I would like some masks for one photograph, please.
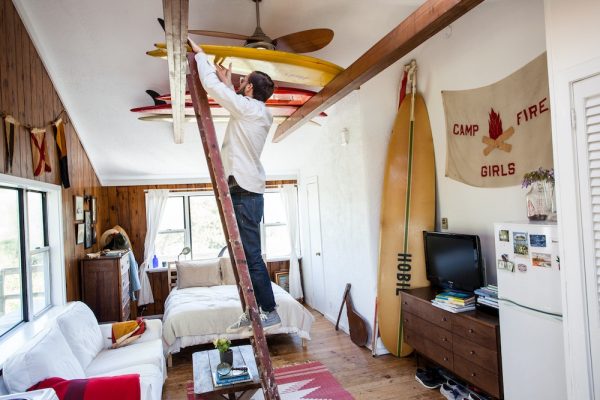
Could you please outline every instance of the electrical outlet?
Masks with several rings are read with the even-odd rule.
[[[447,230],[448,228],[448,218],[444,217],[441,220],[441,228]]]

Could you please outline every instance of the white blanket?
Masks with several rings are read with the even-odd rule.
[[[225,334],[226,328],[237,320],[241,315],[242,311],[236,285],[222,285],[209,287],[197,287],[182,289],[173,288],[165,303],[165,311],[163,319],[163,340],[170,353],[179,351],[180,347],[193,344],[208,343],[218,337],[226,336],[233,340],[248,337],[250,334]],[[278,306],[277,310],[281,318],[282,324],[280,328],[271,330],[268,334],[289,333],[297,334],[304,339],[310,339],[310,331],[315,318],[302,305],[292,298],[290,294],[277,285],[272,283],[275,300]]]

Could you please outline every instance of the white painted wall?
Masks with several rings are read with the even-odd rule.
[[[492,189],[474,188],[444,177],[446,156],[445,125],[441,94],[442,90],[466,89],[480,87],[500,80],[545,51],[543,0],[507,0],[499,2],[484,2],[452,25],[451,29],[439,33],[402,60],[393,65],[336,105],[322,134],[312,137],[314,152],[302,155],[306,159],[300,170],[300,179],[317,174],[320,183],[323,232],[323,254],[329,305],[325,316],[336,318],[345,283],[352,282],[352,293],[357,310],[371,323],[374,315],[378,259],[380,203],[387,144],[397,109],[397,95],[402,65],[414,57],[419,64],[418,85],[424,96],[429,111],[434,140],[438,191],[437,226],[442,217],[449,218],[449,231],[480,234],[487,265],[489,282],[495,282],[495,264],[493,260],[493,222],[525,220],[524,191],[519,187]],[[344,126],[350,130],[349,146],[339,146],[339,132]],[[310,276],[310,265],[304,259],[302,268]]]
[[[563,318],[568,399],[598,398],[600,387],[594,388],[594,379],[598,380],[598,372],[600,361],[600,354],[591,354],[588,331],[591,324],[597,333],[598,327],[598,315],[588,317],[586,304],[595,300],[595,296],[587,297],[586,292],[582,237],[579,203],[578,175],[570,113],[571,103],[571,84],[590,75],[600,73],[600,48],[597,43],[600,36],[600,2],[593,0],[545,0],[546,35],[548,54],[553,126],[554,157],[557,176],[557,209],[560,223],[559,227],[561,262],[565,267],[561,268],[563,288]]]

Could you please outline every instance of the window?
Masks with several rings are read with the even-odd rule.
[[[174,194],[169,198],[160,224],[155,246],[156,254],[160,261],[171,261],[179,259],[199,259],[216,257],[226,244],[214,195],[210,194],[197,194]],[[184,247],[190,247],[192,251],[189,255],[180,255]]]
[[[226,244],[216,201],[212,192],[200,193],[172,193],[168,201],[160,224],[155,246],[157,258],[161,261],[171,261],[179,259],[200,259],[216,257]],[[261,227],[262,247],[268,258],[286,257],[290,254],[289,235],[284,206],[279,191],[274,190],[266,192],[264,196],[265,206],[264,222]],[[190,247],[192,251],[188,256],[180,255],[184,247]]]
[[[262,234],[263,238],[262,245],[263,252],[267,254],[268,258],[282,257],[290,255],[289,233],[286,215],[283,202],[279,191],[269,191],[264,194],[264,213]]]
[[[51,305],[51,271],[50,267],[51,259],[48,237],[47,196],[45,192],[36,191],[18,188],[0,186],[0,208],[3,212],[3,216],[0,220],[0,336],[4,334],[22,322],[31,320]]]

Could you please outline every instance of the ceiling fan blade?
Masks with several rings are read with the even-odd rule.
[[[189,30],[188,33],[193,34],[207,36],[223,38],[243,40],[247,40],[249,37],[245,35],[243,35],[232,33],[214,31],[202,30]]]
[[[289,34],[281,37],[274,40],[277,50],[298,53],[304,53],[316,51],[324,47],[332,41],[334,34],[332,29],[312,29]]]

